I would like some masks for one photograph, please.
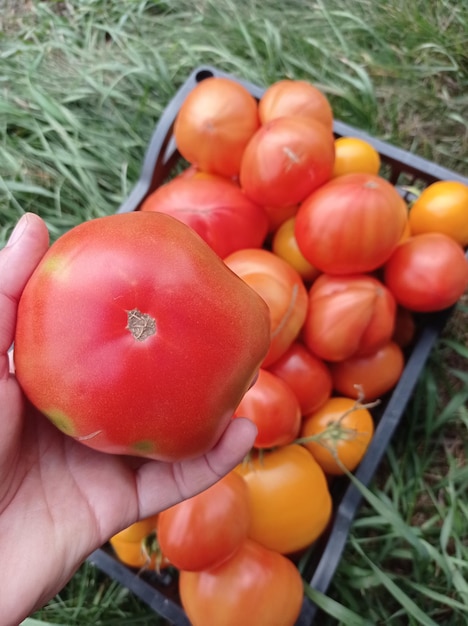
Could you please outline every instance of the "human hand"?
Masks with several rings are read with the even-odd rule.
[[[25,400],[9,364],[8,351],[14,339],[17,305],[24,286],[48,247],[48,233],[44,222],[35,214],[26,214],[19,222],[7,246],[0,251],[0,587],[0,623],[4,626],[14,626],[45,603],[63,587],[88,555],[108,540],[112,535],[140,519],[156,513],[207,488],[232,469],[252,447],[256,434],[255,426],[244,418],[232,420],[217,445],[207,454],[199,458],[172,464],[144,460],[135,463],[130,459],[97,452],[63,434]]]

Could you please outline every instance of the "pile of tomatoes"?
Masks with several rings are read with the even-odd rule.
[[[372,406],[395,386],[404,369],[404,349],[414,340],[415,314],[441,310],[455,304],[468,286],[468,265],[463,248],[468,245],[468,187],[456,181],[438,182],[423,190],[409,208],[397,189],[381,176],[380,154],[363,139],[333,136],[333,110],[324,94],[306,81],[282,80],[269,87],[258,102],[240,83],[216,76],[203,81],[188,95],[177,116],[173,132],[179,152],[188,164],[184,170],[146,198],[139,210],[170,213],[193,228],[215,251],[227,265],[266,301],[270,314],[271,345],[254,384],[244,396],[234,416],[246,416],[257,424],[258,433],[252,452],[242,464],[208,490],[120,533],[110,541],[118,557],[131,567],[156,569],[169,566],[178,568],[181,603],[194,626],[213,624],[293,625],[302,609],[303,583],[293,558],[314,544],[329,525],[333,509],[330,487],[335,477],[356,469],[374,434]]]

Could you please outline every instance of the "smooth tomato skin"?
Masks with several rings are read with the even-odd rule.
[[[374,175],[378,175],[381,164],[380,156],[376,149],[369,143],[362,139],[355,137],[349,137],[340,137],[335,140],[335,159],[333,171],[333,177],[351,173],[369,173]]]
[[[349,471],[353,471],[361,461],[372,439],[374,431],[373,419],[369,411],[364,408],[355,408],[355,400],[345,397],[332,397],[318,411],[304,418],[301,431],[301,438],[322,436],[317,440],[313,440],[303,444],[308,449],[322,469],[328,475],[340,475],[344,473],[343,466]],[[330,431],[330,425],[339,426],[338,430]]]
[[[232,80],[221,77],[211,77],[202,81],[188,94],[179,110],[174,126],[174,135],[177,147],[182,156],[199,170],[230,177],[238,175],[244,150],[248,142],[260,125],[257,102],[245,87]]]
[[[330,367],[334,389],[341,395],[357,399],[363,394],[363,401],[369,401],[376,400],[392,389],[396,385],[402,374],[404,366],[404,356],[400,347],[395,342],[391,341],[368,356],[354,356],[340,362],[330,364]]]
[[[250,521],[247,488],[241,477],[234,472],[230,472],[211,487],[193,497],[163,511],[158,516],[157,535],[162,551],[174,566],[182,570],[191,571],[198,571],[214,567],[229,558],[240,546],[247,537]]]
[[[290,79],[284,79],[276,82],[268,87],[260,99],[258,107],[260,120],[262,125],[278,117],[291,116],[319,121],[331,131],[333,127],[333,113],[331,105],[326,95],[315,86],[307,81]]]
[[[249,537],[267,548],[285,554],[293,553],[307,547],[323,533],[330,520],[332,509],[332,501],[324,473],[309,451],[300,445],[290,444],[271,451],[264,451],[261,456],[256,456],[240,465],[235,470],[243,477],[248,486],[251,518]]]
[[[267,370],[260,368],[257,379],[251,388],[246,393],[242,399],[236,411],[236,415],[246,417],[256,424],[258,431],[254,444],[254,448],[269,448],[289,444],[297,437],[301,424],[301,411],[298,399],[290,386],[282,379]]]
[[[442,310],[454,305],[463,294],[468,286],[468,261],[460,245],[447,235],[440,233],[426,233],[419,235],[413,236],[398,246],[384,267],[384,282],[391,291],[399,305],[415,312],[433,312]]]
[[[298,272],[305,282],[312,282],[321,272],[306,260],[298,246],[295,235],[295,218],[293,217],[283,222],[275,232],[272,241],[272,251],[278,256],[286,261]]]
[[[124,542],[136,542],[140,541],[156,530],[158,515],[154,515],[136,522],[113,536],[113,539]]]
[[[152,550],[151,548],[152,538],[149,536],[138,541],[128,541],[115,537],[110,538],[110,543],[118,560],[129,567],[147,570],[159,571],[171,565],[164,555],[158,549]]]
[[[412,205],[409,216],[411,231],[414,235],[430,232],[439,232],[451,237],[463,247],[468,246],[468,186],[458,181],[438,181],[425,188]]]
[[[220,258],[189,227],[162,213],[134,212],[109,216],[86,222],[67,232],[52,245],[30,279],[19,302],[14,354],[17,378],[29,400],[64,432],[92,448],[108,453],[137,455],[167,461],[175,461],[200,455],[210,449],[222,434],[267,352],[270,340],[268,308],[258,295],[228,269]],[[153,333],[145,333],[145,325],[151,330],[151,318],[154,322]]]
[[[179,582],[179,591],[182,605],[192,625],[197,626],[219,625],[226,626],[294,626],[300,613],[303,599],[303,582],[298,570],[289,559],[250,540],[246,540],[232,557],[217,567],[199,572],[180,571]]]
[[[267,304],[270,314],[270,347],[262,363],[262,367],[266,368],[283,354],[299,334],[307,313],[308,300],[307,291],[300,275],[288,263],[271,252],[263,249],[244,249],[233,253],[224,259],[226,265],[262,297]]]
[[[301,202],[313,191],[330,179],[334,160],[334,142],[332,132],[319,122],[295,117],[282,117],[273,120],[260,127],[246,146],[242,159],[239,177],[241,187],[254,202],[272,207],[288,207]]]
[[[268,231],[269,223],[268,217],[262,208],[254,203],[233,183],[214,176],[202,177],[195,175],[191,178],[176,178],[155,190],[141,205],[141,211],[159,211],[173,216],[186,224],[196,231],[209,246],[222,258],[239,249],[262,246]]]
[[[270,371],[287,382],[298,398],[302,416],[316,410],[328,400],[332,391],[332,379],[329,367],[325,362],[312,353],[305,345],[298,341],[294,341],[285,353],[269,367]]]
[[[396,302],[391,292],[382,282],[370,275],[335,276],[322,274],[313,284],[309,291],[309,305],[301,336],[306,346],[316,355],[326,361],[341,361],[352,356],[371,354],[387,343],[391,338],[395,327]]]
[[[393,185],[380,176],[364,173],[350,173],[334,178],[309,195],[301,204],[296,215],[295,234],[299,248],[306,259],[314,266],[323,272],[336,275],[372,272],[386,262],[399,242],[407,222],[407,206]]]

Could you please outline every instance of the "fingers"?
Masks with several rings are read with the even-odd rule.
[[[6,354],[13,340],[16,321],[17,304],[27,281],[47,249],[49,240],[47,228],[43,220],[36,215],[28,212],[19,220],[11,237],[5,248],[0,251],[0,378],[5,377],[8,373],[9,368]]]
[[[257,432],[255,425],[250,421],[244,418],[237,418],[232,420],[221,438],[214,448],[204,456],[174,464],[166,464],[155,462],[149,462],[141,466],[137,472],[137,486],[140,517],[145,517],[165,509],[206,489],[238,465],[252,448]]]

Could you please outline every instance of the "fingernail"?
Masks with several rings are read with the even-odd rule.
[[[17,223],[8,240],[6,247],[10,247],[14,245],[21,237],[25,230],[28,222],[28,215],[24,214]]]

